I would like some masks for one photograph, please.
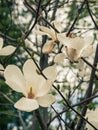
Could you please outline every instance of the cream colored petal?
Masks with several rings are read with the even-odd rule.
[[[50,66],[46,68],[43,70],[43,74],[47,77],[48,80],[55,81],[56,80],[57,72],[56,65],[55,64],[52,66]]]
[[[30,99],[22,97],[21,99],[17,101],[14,105],[14,107],[22,111],[30,112],[39,108],[38,102],[34,99]]]
[[[42,52],[46,54],[51,53],[53,49],[54,45],[54,40],[50,40],[46,42],[42,49]]]
[[[87,46],[93,43],[93,39],[95,39],[91,36],[87,37],[84,37],[85,45],[86,46]]]
[[[5,47],[0,50],[0,55],[4,55],[4,56],[12,54],[15,50],[15,47],[9,45]]]
[[[52,81],[48,80],[46,80],[42,77],[40,77],[38,83],[37,90],[36,97],[39,97],[45,95],[49,92],[52,87]]]
[[[78,55],[77,50],[72,48],[67,48],[66,46],[66,53],[69,60],[73,61],[77,61],[78,59]]]
[[[29,59],[24,63],[23,68],[23,72],[26,79],[30,79],[34,74],[38,75],[37,72],[37,67],[33,60],[31,59]]]
[[[94,110],[88,110],[86,116],[86,117],[88,120],[89,121],[97,128],[98,128],[98,107]],[[91,130],[93,130],[92,127],[89,127],[91,126],[87,124],[87,128],[89,128]]]
[[[69,47],[67,48],[72,48],[78,50],[79,51],[85,46],[85,42],[83,38],[79,37],[71,38],[67,37],[63,34],[58,34],[57,36],[59,41],[65,46]]]
[[[5,70],[4,72],[4,76],[7,84],[14,90],[18,92],[22,92],[25,96],[26,94],[26,90],[25,86],[26,88],[25,80],[20,70],[17,66],[13,65],[8,65]]]
[[[90,121],[90,123],[92,123],[97,129],[98,127],[98,120],[97,122],[93,121]],[[86,124],[86,128],[88,128],[88,130],[94,130],[94,128],[88,124]]]
[[[51,22],[51,23],[60,33],[63,29],[62,24],[61,23],[54,20],[54,21]]]
[[[57,54],[54,59],[54,62],[58,64],[63,64],[64,62],[65,57],[66,59],[65,54],[61,53],[59,54]]]
[[[36,93],[38,84],[39,84],[39,78],[40,76],[37,72],[37,67],[33,61],[33,60],[30,59],[26,61],[23,67],[23,70],[24,76],[26,80],[26,85],[27,93],[28,91],[29,93],[31,86],[34,92],[35,93]]]
[[[98,121],[98,107],[94,110],[93,110],[89,111],[91,110],[87,111],[86,117],[88,117],[88,120],[91,121],[96,121],[94,122]]]
[[[36,70],[37,68],[33,61],[31,60],[27,60],[24,65],[23,68],[24,75],[26,79],[27,83],[27,92],[31,91],[30,90],[31,87],[32,89],[32,93],[36,96],[34,97],[38,96],[42,96],[48,92],[50,90],[51,86],[52,83],[49,81],[44,79],[44,77],[40,76],[42,75],[37,74]]]
[[[70,46],[74,49],[78,50],[78,51],[82,49],[85,45],[85,42],[83,38],[79,37],[74,37],[76,38],[73,38],[67,43],[71,45]]]
[[[94,46],[90,45],[86,48],[85,47],[82,53],[81,51],[82,54],[81,55],[82,57],[86,57],[90,56],[93,52],[93,47]]]
[[[37,100],[40,106],[44,107],[48,107],[53,104],[56,100],[54,96],[50,94],[46,94],[48,95],[45,95],[41,97],[37,98]]]
[[[79,51],[75,49],[70,47],[64,46],[62,49],[63,54],[64,52],[65,58],[66,58],[73,62],[74,61],[78,61],[80,57],[79,58],[80,51]]]
[[[58,33],[57,36],[58,41],[65,46],[71,47],[69,43],[68,43],[71,39],[72,38],[66,37],[66,33]]]
[[[0,51],[3,46],[3,40],[4,39],[0,38]]]
[[[55,37],[55,31],[52,29],[50,29],[44,26],[39,26],[39,30],[40,29],[44,32],[48,34],[49,34],[49,36],[53,39],[55,39],[56,35]]]

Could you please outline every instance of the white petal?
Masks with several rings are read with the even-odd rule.
[[[52,81],[48,80],[46,80],[42,77],[40,77],[38,82],[38,86],[35,88],[37,88],[37,92],[36,97],[39,97],[45,95],[49,92],[52,87]]]
[[[57,54],[54,59],[54,62],[58,64],[63,64],[65,57],[66,59],[65,54],[61,53],[59,54]]]
[[[78,50],[78,51],[82,49],[85,45],[85,42],[83,38],[79,37],[74,37],[76,38],[73,38],[67,43],[71,45],[70,46],[74,49]]]
[[[51,53],[53,49],[54,45],[54,40],[51,40],[47,41],[44,45],[42,49],[42,52],[45,54]]]
[[[68,37],[66,37],[66,33],[58,33],[57,36],[58,41],[65,46],[69,46],[70,48],[70,44],[68,44],[68,40],[69,41],[72,39]]]
[[[27,83],[27,92],[29,92],[31,87],[32,87],[32,91],[36,98],[37,95],[38,96],[43,96],[44,95],[50,90],[52,82],[45,79],[41,75],[37,74],[36,70],[37,68],[33,61],[31,60],[27,60],[24,65],[23,68],[24,75],[26,79]]]
[[[5,70],[4,72],[4,76],[7,84],[14,90],[18,92],[21,92],[26,95],[26,90],[25,86],[26,88],[25,80],[20,70],[17,66],[13,65],[8,65]]]
[[[30,87],[32,87],[32,91],[35,93],[36,93],[38,85],[40,81],[39,80],[40,75],[38,75],[37,70],[37,68],[34,62],[30,59],[26,61],[23,67],[23,70],[24,76],[26,80],[26,89],[28,93],[30,91]]]
[[[12,54],[15,50],[15,47],[8,45],[10,46],[7,46],[1,49],[0,51],[0,55],[4,55],[4,56]]]
[[[56,21],[52,21],[51,24],[60,32],[61,32],[63,28],[61,23]]]
[[[89,111],[91,110],[87,111],[86,117],[88,117],[88,120],[91,121],[96,121],[94,122],[98,121],[98,107],[94,110],[93,110]]]
[[[77,61],[79,57],[78,55],[79,55],[77,50],[72,48],[67,48],[66,46],[65,50],[66,48],[66,53],[69,60],[73,61]]]
[[[0,38],[0,50],[3,46],[3,40],[4,39]]]
[[[94,46],[90,45],[86,48],[84,48],[83,52],[80,53],[82,53],[81,56],[86,57],[90,56],[93,52],[93,47]]]
[[[46,94],[48,95],[45,95],[41,97],[37,98],[37,100],[40,106],[44,107],[48,107],[53,104],[56,100],[54,96],[50,94]]]
[[[91,36],[87,36],[89,37],[84,37],[85,45],[86,46],[87,46],[93,43],[93,39],[95,39]]]
[[[98,127],[98,120],[97,122],[93,121],[90,121],[90,123],[92,123],[97,129]],[[87,124],[86,123],[86,128],[88,128],[88,130],[94,130],[94,129],[91,125]]]
[[[55,81],[56,80],[57,72],[56,65],[52,65],[54,66],[50,66],[44,69],[43,72],[43,73],[47,78],[48,79],[52,81]]]
[[[86,115],[86,119],[87,117],[89,122],[90,121],[97,129],[98,127],[98,107],[94,110],[88,110]],[[90,125],[86,124],[88,125],[86,125],[88,129],[89,127],[90,130],[94,130],[93,129]]]
[[[30,99],[22,97],[21,99],[17,101],[14,105],[14,107],[22,111],[30,112],[39,108],[38,102],[34,99]]]
[[[52,29],[50,29],[44,26],[39,26],[40,29],[44,32],[50,35],[51,38],[52,36],[52,39],[55,39],[55,31]]]

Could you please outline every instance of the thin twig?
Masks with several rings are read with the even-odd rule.
[[[36,14],[35,20],[34,23],[30,29],[25,35],[25,39],[28,37],[32,30],[35,26],[37,22],[39,15],[40,8],[41,4],[41,0],[39,0],[37,9]],[[26,4],[28,2],[25,0]]]
[[[24,0],[24,3],[25,5],[31,12],[36,14],[37,13],[36,10],[32,7],[30,5],[27,1],[28,0]],[[59,32],[55,27],[50,24],[50,22],[49,22],[39,13],[38,12],[38,16],[44,21],[52,28],[57,32],[59,33]]]
[[[88,12],[96,28],[97,30],[98,28],[98,26],[92,15],[92,13],[91,13],[88,0],[85,0],[86,2]]]
[[[98,98],[98,95],[94,95],[96,96],[92,96],[89,98],[85,99],[82,101],[71,106],[71,107],[75,107],[85,104],[87,102],[92,100],[93,99]],[[68,106],[67,108],[66,108],[62,111],[58,113],[59,114],[55,116],[48,122],[48,125],[50,125],[50,123],[58,117],[58,115],[61,115],[62,114],[70,109]]]
[[[65,126],[71,130],[74,130],[65,122],[64,118],[63,120],[62,118],[58,112],[57,112],[53,106],[51,106],[52,108],[55,112],[57,116],[58,117],[59,117],[61,121],[65,124]],[[48,127],[50,124],[51,123],[48,123]]]
[[[81,5],[80,9],[78,9],[78,11],[77,15],[72,24],[68,32],[67,33],[67,37],[69,35],[73,28],[78,19],[79,16],[85,4],[85,0],[84,0],[82,4]]]

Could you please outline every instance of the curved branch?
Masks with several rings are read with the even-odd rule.
[[[25,35],[25,39],[28,37],[32,30],[35,26],[37,22],[39,15],[40,8],[41,4],[41,0],[39,0],[38,7],[36,13],[36,15],[34,23],[30,29]],[[25,5],[26,4],[30,7],[27,1],[25,0],[23,1],[25,1]]]

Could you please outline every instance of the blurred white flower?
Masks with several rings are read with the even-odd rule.
[[[49,94],[50,90],[51,90],[53,81],[56,79],[56,72],[55,65],[50,67],[47,67],[43,72],[48,79],[47,80],[41,75],[37,73],[37,68],[35,64],[31,59],[27,60],[23,66],[23,74],[20,70],[16,65],[8,65],[5,70],[4,72],[4,76],[7,84],[14,90],[23,94],[25,96],[20,99],[20,100],[16,102],[14,106],[18,109],[20,110],[29,112],[39,108],[39,105],[43,107],[47,107],[51,105],[51,104],[55,102],[55,97],[53,95]]]
[[[58,39],[61,43],[62,44],[65,46],[62,48],[62,52],[66,55],[64,56],[69,59],[69,60],[73,62],[74,61],[80,61],[78,60],[82,57],[87,57],[93,53],[93,45],[92,47],[93,38],[91,37],[84,37],[86,38],[79,37],[69,38],[71,37],[67,38],[65,36],[61,35],[59,36],[58,34]]]
[[[5,47],[3,47],[3,40],[4,39],[0,38],[0,55],[2,56],[6,56],[11,54],[15,51],[15,47],[14,47],[10,45],[9,45]]]
[[[63,46],[62,50],[61,50],[62,52],[56,55],[54,59],[54,62],[57,64],[61,64],[63,63],[64,65],[64,60],[67,59],[70,61],[72,61],[69,64],[72,62],[75,65],[78,70],[79,70],[77,74],[78,76],[83,77],[85,73],[85,71],[83,72],[85,66],[83,65],[85,65],[83,60],[80,58],[83,57],[85,58],[89,56],[93,53],[93,44],[92,46],[93,38],[91,37],[86,37],[84,38],[80,37],[76,37],[73,35],[72,35],[68,37],[64,37],[66,36],[62,34],[58,34],[58,39],[61,43]]]
[[[98,107],[94,110],[88,111],[86,117],[87,117],[89,122],[91,122],[97,129],[98,127]],[[88,128],[88,130],[94,130],[94,128],[91,128],[93,127],[88,124],[86,124],[86,128]]]
[[[37,26],[40,28],[38,29],[42,31],[35,31],[36,34],[45,35],[50,36],[48,37],[52,40],[47,40],[42,49],[42,52],[47,54],[52,52],[54,46],[56,42],[57,40],[58,42],[58,40],[57,36],[60,31],[61,33],[62,27],[61,29],[61,24],[55,21],[52,21],[51,24],[58,30],[59,30],[58,34],[53,28],[49,28],[44,26],[39,26],[41,25]]]
[[[17,126],[15,126],[11,129],[14,130],[18,130]]]

